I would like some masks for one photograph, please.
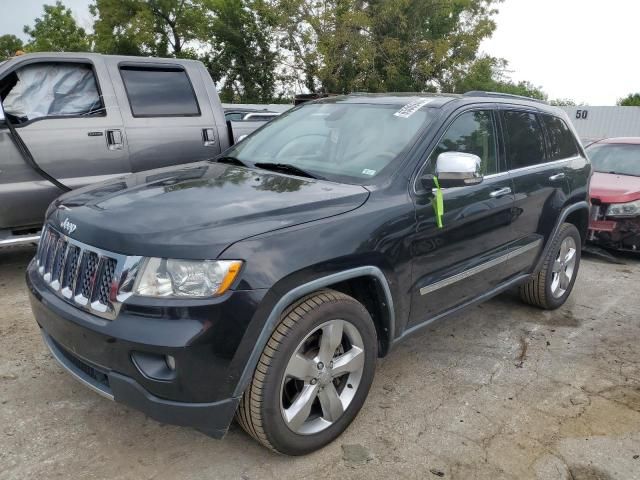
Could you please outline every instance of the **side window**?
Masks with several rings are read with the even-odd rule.
[[[579,153],[574,136],[564,121],[557,117],[550,115],[542,115],[541,117],[549,138],[549,160],[559,160],[573,157],[579,155]]]
[[[543,163],[545,162],[544,139],[543,132],[538,120],[536,114],[529,112],[511,111],[507,111],[503,113],[509,165],[509,169],[515,169]]]
[[[0,93],[5,111],[15,123],[23,123],[34,120],[49,117],[101,115],[106,114],[95,76],[91,64],[60,62],[33,63],[19,68],[2,79],[0,83]]]
[[[122,66],[120,72],[123,80],[133,116],[140,117],[187,116],[200,116],[200,111],[194,91],[186,72],[180,68],[155,68]]]
[[[242,120],[244,115],[243,113],[235,112],[225,113],[225,119],[228,121],[240,121]]]
[[[480,157],[482,161],[482,173],[486,175],[498,173],[498,164],[496,152],[496,136],[492,112],[487,110],[465,112],[453,121],[437,146],[430,155],[427,173],[434,173],[438,155],[445,152],[455,151],[474,154]]]

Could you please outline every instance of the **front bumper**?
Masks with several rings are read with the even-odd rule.
[[[592,218],[589,225],[588,238],[589,242],[607,248],[621,251],[640,252],[640,217],[630,218],[602,219],[596,220]]]
[[[46,331],[42,330],[43,339],[53,356],[64,369],[79,381],[97,393],[109,399],[114,400],[141,411],[159,422],[183,426],[193,427],[215,438],[222,438],[225,434],[238,406],[239,398],[233,398],[211,403],[194,403],[174,402],[162,399],[151,394],[145,390],[134,380],[126,376],[94,366],[69,352],[56,342]]]
[[[241,345],[247,327],[263,295],[259,290],[229,292],[228,296],[208,302],[181,302],[153,299],[134,299],[123,306],[116,320],[106,320],[74,307],[57,296],[45,283],[32,262],[26,271],[32,309],[46,344],[60,364],[77,379],[101,395],[141,411],[160,422],[193,427],[216,438],[223,437],[232,419],[241,397],[233,394],[248,357]],[[156,368],[166,354],[175,357],[176,367],[173,372]]]

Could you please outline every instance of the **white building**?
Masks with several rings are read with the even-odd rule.
[[[570,107],[562,107],[567,113],[571,119],[583,143],[604,138],[615,137],[640,137],[640,107],[600,106],[574,106]]]

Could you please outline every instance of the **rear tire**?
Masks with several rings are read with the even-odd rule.
[[[550,310],[557,309],[565,303],[573,288],[580,266],[582,240],[576,227],[572,224],[563,223],[557,235],[552,242],[540,272],[526,283],[520,286],[519,291],[521,299],[526,303],[544,309]]]
[[[250,384],[242,397],[236,416],[243,429],[263,445],[279,453],[290,455],[303,455],[323,447],[339,436],[353,420],[365,401],[373,379],[377,354],[377,339],[373,321],[364,306],[351,297],[333,290],[323,290],[302,298],[285,311],[262,353]]]

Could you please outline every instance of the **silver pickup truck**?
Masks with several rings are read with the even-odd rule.
[[[36,241],[47,205],[64,191],[130,173],[212,158],[260,126],[270,118],[244,118],[238,121],[228,120],[211,77],[202,63],[189,60],[112,56],[81,53],[38,53],[16,57],[0,64],[0,129],[0,247]]]

